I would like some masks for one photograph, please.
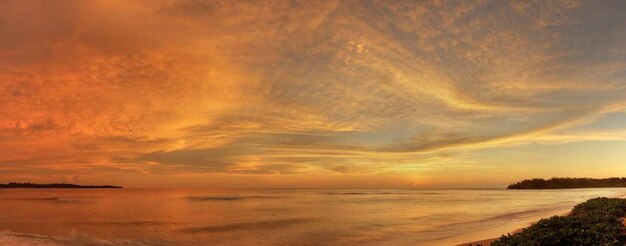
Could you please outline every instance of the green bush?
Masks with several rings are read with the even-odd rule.
[[[576,206],[568,216],[554,216],[547,219],[543,219],[519,233],[504,235],[491,244],[494,246],[511,245],[539,245],[543,246],[554,245],[626,245],[626,238],[621,218],[626,215],[626,200],[614,198],[595,198]]]
[[[617,217],[620,218],[626,216],[626,199],[610,198],[603,197],[591,199],[586,202],[576,205],[572,210],[570,214],[572,216],[589,215],[594,217],[601,216]]]

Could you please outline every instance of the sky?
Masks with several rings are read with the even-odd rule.
[[[626,176],[626,2],[622,1],[264,1],[136,0],[132,1],[0,0],[0,182],[66,182],[86,184],[113,184],[133,187],[416,188],[501,187],[524,178]]]

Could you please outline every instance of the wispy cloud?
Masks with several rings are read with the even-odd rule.
[[[243,175],[259,183],[278,184],[260,176],[295,180],[309,175],[324,176],[336,184],[343,174],[347,181],[358,175],[408,182],[423,175],[419,170],[444,170],[480,160],[466,160],[462,153],[479,149],[516,146],[525,143],[623,140],[621,131],[586,132],[578,128],[626,107],[626,29],[623,2],[531,1],[416,2],[412,1],[252,1],[67,1],[62,5],[44,1],[0,1],[0,98],[0,167],[12,171],[0,176],[0,181],[14,178],[65,179],[78,176],[88,180],[104,180],[117,173],[142,177],[137,185],[148,185],[150,181],[178,175]],[[408,170],[417,170],[400,177],[394,175]]]

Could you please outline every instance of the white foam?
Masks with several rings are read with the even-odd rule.
[[[5,231],[0,231],[0,245],[5,246],[3,245],[22,246],[57,246],[62,245],[53,239],[49,237],[38,235],[33,235],[17,233]]]
[[[84,234],[75,234],[71,236],[58,237],[35,234],[18,233],[9,231],[0,231],[0,246],[79,246],[132,246],[155,245],[162,245],[162,243],[153,242],[151,243],[133,240],[120,240],[112,241]]]

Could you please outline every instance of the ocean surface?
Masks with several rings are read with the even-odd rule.
[[[620,197],[626,195],[626,189],[516,190],[376,190],[294,189],[132,189],[0,189],[0,245],[190,245],[453,245],[475,240],[495,237],[528,225],[539,218],[566,213],[577,203],[599,196]]]

